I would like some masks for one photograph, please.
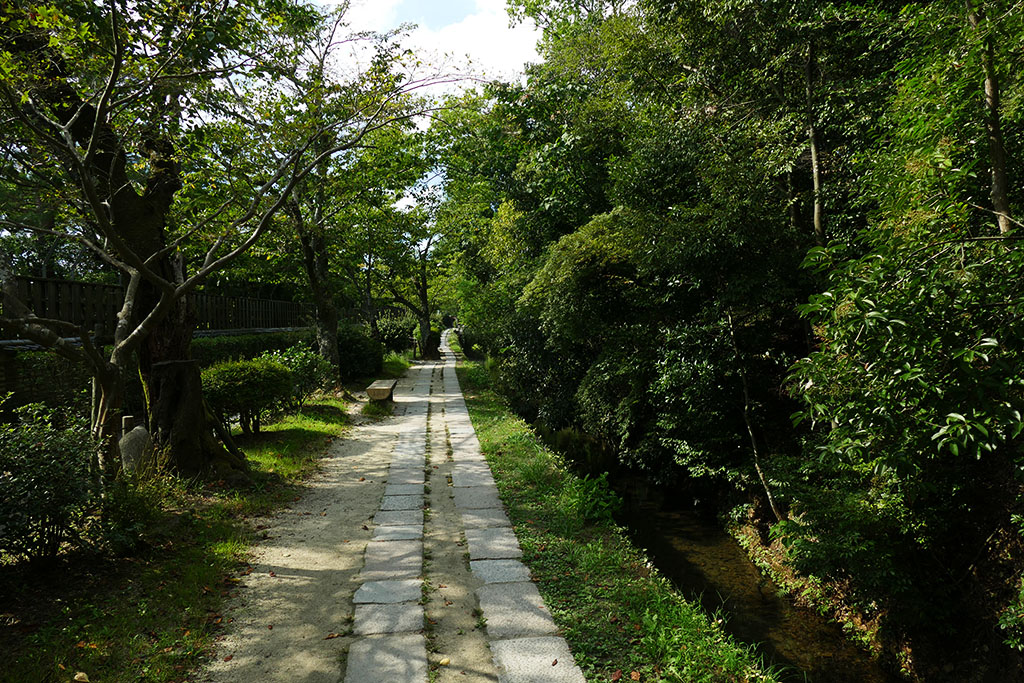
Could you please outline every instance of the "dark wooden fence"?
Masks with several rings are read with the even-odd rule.
[[[60,320],[95,330],[100,338],[111,336],[123,301],[123,288],[119,286],[29,277],[17,277],[17,296],[39,317]],[[190,295],[197,314],[197,330],[230,330],[301,327],[308,323],[308,313],[306,305],[292,302],[240,297],[228,297],[197,293]]]

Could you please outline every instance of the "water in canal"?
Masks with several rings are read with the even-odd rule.
[[[770,578],[763,576],[734,538],[723,530],[717,520],[684,504],[673,506],[643,484],[623,478],[615,488],[625,500],[623,523],[630,528],[637,543],[647,549],[655,565],[689,597],[699,600],[708,613],[719,611],[726,617],[725,627],[738,640],[755,646],[768,662],[784,667],[783,680],[813,683],[897,683],[900,679],[887,673],[864,652],[848,641],[839,628],[812,611],[796,607],[787,598],[779,596],[779,589]]]

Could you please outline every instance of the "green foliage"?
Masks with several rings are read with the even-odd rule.
[[[379,335],[379,340],[385,350],[398,352],[411,348],[416,334],[417,320],[410,313],[398,314],[391,313],[381,316],[376,322]]]
[[[300,407],[316,392],[329,386],[333,378],[333,370],[330,363],[306,345],[301,344],[276,351],[268,351],[257,358],[278,362],[290,370],[293,384],[291,396],[285,403],[290,410]]]
[[[12,558],[32,560],[54,558],[64,545],[78,540],[81,521],[90,499],[89,465],[94,446],[87,425],[68,415],[59,415],[38,404],[31,404],[17,410],[18,422],[0,426],[0,552]]]
[[[266,352],[284,350],[298,345],[311,343],[312,333],[308,330],[289,331],[264,334],[247,334],[197,338],[192,341],[191,350],[193,358],[203,367],[230,360],[245,360],[257,357]]]
[[[269,358],[260,358],[251,360],[222,362],[203,369],[202,376],[204,393],[212,408],[226,425],[229,417],[237,416],[243,433],[260,432],[261,417],[278,404],[292,399],[294,395],[294,377],[289,367]]]
[[[348,324],[341,324],[338,330],[338,346],[342,379],[348,381],[358,378],[373,377],[378,375],[382,369],[383,357],[383,351],[381,343],[373,339],[366,328],[360,325]]]
[[[774,674],[762,666],[753,650],[736,643],[723,631],[720,620],[710,620],[697,605],[691,604],[655,569],[643,551],[632,543],[626,531],[615,524],[611,515],[622,503],[609,488],[605,477],[579,478],[572,474],[558,455],[545,447],[539,437],[520,419],[511,414],[500,398],[478,382],[488,375],[480,362],[460,364],[458,372],[461,385],[467,388],[467,404],[484,453],[494,473],[495,480],[536,585],[588,680],[611,680],[616,671],[636,671],[645,680],[692,681],[777,681]]]

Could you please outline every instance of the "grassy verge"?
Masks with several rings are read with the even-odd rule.
[[[249,517],[275,510],[298,495],[302,480],[317,469],[330,441],[342,434],[348,423],[342,400],[322,397],[238,444],[249,456],[254,484],[244,489],[227,489],[215,482],[206,486],[190,485],[165,476],[127,490],[121,502],[125,516],[146,521],[141,543],[128,557],[114,558],[105,552],[84,550],[62,558],[58,566],[41,567],[0,566],[0,645],[6,654],[0,681],[68,681],[82,671],[93,681],[182,681],[207,656],[225,619],[220,613],[225,599],[232,595],[240,573],[250,571],[246,563],[249,550],[262,531]]]
[[[513,415],[489,387],[489,375],[479,362],[465,362],[458,371],[474,426],[491,467],[523,550],[523,561],[528,565],[547,604],[589,680],[721,682],[777,680],[750,649],[736,643],[722,630],[719,619],[709,618],[681,596],[614,522],[610,516],[618,501],[603,479],[580,479],[568,471],[559,457],[546,447],[525,422]]]

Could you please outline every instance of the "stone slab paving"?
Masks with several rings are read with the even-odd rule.
[[[395,603],[420,600],[423,582],[418,579],[401,580],[366,581],[357,590],[354,597],[354,603],[360,604],[378,603],[376,604]]]
[[[575,663],[564,639],[555,637],[533,637],[498,641],[491,644],[494,661],[499,668],[499,683],[584,683],[585,679],[580,669]]]
[[[493,486],[477,486],[473,487],[464,487],[454,488],[453,492],[456,506],[463,509],[502,508],[502,503],[496,488]]]
[[[471,571],[479,578],[486,583],[502,583],[527,582],[532,579],[529,570],[521,561],[510,559],[500,559],[496,560],[479,560],[470,562]]]
[[[399,434],[392,450],[385,491],[373,520],[372,540],[367,543],[363,566],[359,576],[363,582],[354,595],[353,635],[360,637],[349,648],[344,680],[353,683],[379,681],[391,683],[427,683],[427,659],[425,638],[422,634],[424,612],[420,600],[422,595],[424,471],[427,428],[426,408],[433,365],[421,365],[410,372],[412,386],[400,384],[395,393],[396,414],[401,416]]]
[[[376,528],[373,533],[372,540],[377,541],[402,540],[410,540],[421,539],[423,536],[423,530],[422,525],[394,525],[390,526],[380,526]]]
[[[518,583],[498,583],[486,584],[477,590],[480,605],[486,624],[487,633],[492,640],[516,637],[530,636],[553,635],[557,630],[552,617],[545,607],[539,592],[533,583],[522,582]]]
[[[445,354],[444,389],[449,398],[445,406],[452,457],[456,464],[452,471],[453,496],[462,516],[464,531],[470,551],[470,566],[474,575],[485,583],[476,591],[486,626],[493,660],[499,671],[498,683],[584,683],[585,679],[563,638],[557,637],[557,629],[536,587],[530,580],[529,569],[516,559],[521,552],[497,492],[488,476],[491,472],[482,454],[454,373],[455,360],[448,344],[451,329],[442,338],[442,350]]]
[[[419,603],[401,603],[377,604],[360,604],[355,606],[353,633],[357,635],[387,634],[418,631],[423,628],[423,608]]]
[[[422,540],[397,540],[395,541],[370,541],[367,545],[363,569],[360,574],[363,580],[379,580],[416,578],[421,576],[423,559]]]
[[[393,450],[385,493],[373,518],[372,540],[368,542],[361,576],[363,583],[356,593],[353,632],[359,638],[350,646],[345,682],[426,683],[428,674],[426,642],[422,634],[424,610],[421,604],[423,561],[425,456],[428,443],[434,464],[452,459],[450,490],[461,520],[468,548],[477,601],[482,614],[499,683],[583,683],[583,677],[534,584],[530,580],[529,569],[517,559],[522,555],[475,433],[454,372],[454,358],[447,343],[447,332],[441,345],[446,357],[439,376],[433,364],[420,364],[395,399],[404,418]],[[432,376],[440,390],[430,394]],[[465,549],[452,546],[451,553],[462,553]],[[441,679],[452,673],[440,671]],[[494,681],[493,672],[485,680]]]
[[[462,511],[462,519],[465,529],[469,529],[495,527],[507,527],[511,526],[510,521],[503,510],[495,508],[488,508],[484,509],[466,509]]]
[[[399,634],[393,635],[367,637],[354,643],[349,650],[346,679],[350,683],[427,683],[427,662],[425,637],[420,634]]]
[[[489,471],[481,471],[474,469],[466,469],[466,466],[460,464],[455,467],[452,472],[452,478],[453,486],[458,487],[487,487],[494,486],[494,481],[493,477]]]
[[[396,526],[419,525],[423,524],[423,509],[411,509],[408,510],[378,511],[373,518],[373,523],[378,526]]]
[[[423,495],[421,493],[417,495],[385,495],[381,501],[380,510],[385,511],[410,510],[423,508]]]
[[[385,489],[384,496],[419,495],[423,494],[423,483],[411,484],[406,484],[388,483]]]
[[[424,467],[391,467],[387,476],[388,485],[423,485],[425,481]]]
[[[466,529],[465,534],[469,548],[470,560],[493,559],[511,559],[521,557],[522,553],[515,535],[510,527],[491,527],[478,529]]]

